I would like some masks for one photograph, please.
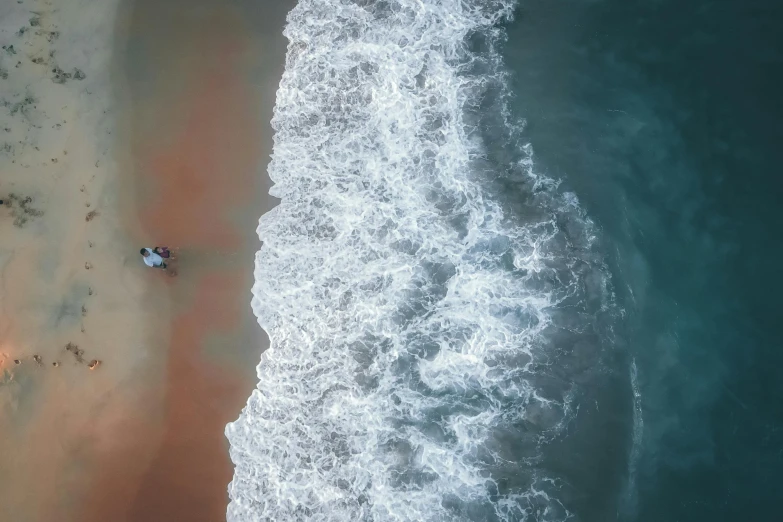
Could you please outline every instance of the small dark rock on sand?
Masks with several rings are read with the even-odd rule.
[[[53,368],[54,367],[58,367],[60,363],[56,361],[52,363]]]
[[[99,360],[93,360],[89,363],[88,367],[91,371],[92,370],[98,367],[101,363],[101,361]]]
[[[42,360],[41,356],[37,355],[34,355],[33,358],[36,363],[40,365],[42,364]]]
[[[93,220],[98,214],[98,212],[94,210],[87,213],[85,220],[86,221],[88,222]]]
[[[17,359],[16,360],[15,358],[13,362],[17,365],[21,364],[21,360]]]

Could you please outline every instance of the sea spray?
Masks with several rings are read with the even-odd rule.
[[[580,408],[595,408],[582,388],[603,372],[601,360],[609,342],[605,313],[612,305],[601,257],[595,249],[595,231],[573,195],[559,191],[556,182],[534,174],[530,146],[514,141],[519,137],[504,108],[503,75],[495,47],[504,35],[498,24],[512,15],[512,1],[420,0],[301,0],[289,15],[285,33],[289,41],[286,68],[278,91],[274,117],[275,143],[269,171],[280,205],[262,217],[257,231],[264,245],[257,255],[252,307],[271,342],[258,367],[259,383],[238,420],[226,428],[236,473],[229,487],[228,521],[295,520],[349,521],[564,520],[576,517],[568,505],[579,486],[553,463],[576,435]],[[500,124],[497,135],[519,154],[500,162],[487,136]],[[509,205],[499,179],[509,182],[519,206]]]

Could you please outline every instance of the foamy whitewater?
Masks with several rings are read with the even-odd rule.
[[[572,195],[533,171],[532,151],[517,138],[521,127],[506,110],[505,79],[495,46],[504,36],[498,25],[513,13],[511,0],[301,0],[289,16],[285,34],[290,41],[285,72],[276,98],[274,154],[269,170],[280,205],[262,217],[257,231],[264,244],[257,254],[253,309],[272,342],[258,367],[259,384],[238,420],[226,427],[236,474],[229,487],[228,521],[335,521],[574,520],[568,501],[576,488],[559,466],[578,432],[580,408],[599,408],[589,396],[590,383],[605,372],[603,360],[611,348],[613,307],[605,266],[596,246],[595,229]]]

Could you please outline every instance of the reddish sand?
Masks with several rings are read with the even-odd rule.
[[[131,29],[146,24],[145,17],[154,16],[147,42],[157,45],[156,57],[144,63],[149,68],[144,78],[130,78],[132,91],[134,81],[156,94],[148,98],[131,92],[133,103],[129,111],[132,163],[129,174],[136,177],[136,205],[141,228],[138,239],[146,245],[161,244],[180,248],[179,259],[173,263],[179,276],[166,277],[164,272],[150,272],[170,295],[174,304],[165,388],[165,416],[162,440],[152,437],[149,444],[154,457],[143,475],[121,473],[123,469],[132,470],[138,451],[117,452],[93,482],[92,499],[81,519],[86,522],[127,521],[149,522],[178,520],[192,522],[225,520],[227,486],[233,472],[223,428],[238,415],[255,383],[253,370],[265,339],[249,313],[254,251],[258,248],[253,232],[262,207],[267,184],[260,174],[266,162],[272,137],[262,134],[271,116],[271,107],[258,108],[271,97],[254,85],[248,71],[259,64],[258,41],[235,10],[213,6],[188,16],[177,16],[177,0],[168,11],[146,0],[139,0]],[[160,29],[168,16],[176,22],[175,36]],[[280,45],[274,71],[279,79],[282,57]],[[202,7],[221,2],[198,2]],[[282,26],[282,16],[278,15],[278,32]],[[143,438],[145,433],[128,435]]]

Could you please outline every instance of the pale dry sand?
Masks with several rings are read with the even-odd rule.
[[[8,78],[0,78],[5,105],[0,108],[0,138],[13,146],[0,150],[0,198],[14,193],[13,207],[0,206],[0,522],[224,520],[231,466],[223,433],[225,423],[235,419],[256,382],[254,369],[265,341],[249,309],[257,217],[269,206],[263,173],[272,146],[268,124],[282,67],[285,42],[280,33],[289,2],[194,0],[140,0],[119,4],[113,0],[74,0],[55,2],[25,0],[20,4],[0,5],[0,44],[13,44],[16,54],[0,51]],[[178,278],[144,267],[137,248],[157,243],[181,247]],[[83,359],[103,361],[93,372],[64,348],[69,341],[84,350]],[[77,66],[87,77],[59,82],[57,67],[69,73]]]
[[[130,443],[122,434],[131,430],[159,437],[163,407],[152,398],[161,394],[165,367],[164,344],[155,340],[168,334],[167,301],[155,299],[154,283],[129,247],[127,228],[120,218],[119,169],[113,151],[116,122],[110,78],[116,1],[72,0],[64,8],[62,3],[25,1],[0,4],[0,97],[0,197],[12,204],[0,207],[0,454],[0,520],[27,521],[69,520],[91,495],[86,485],[104,457],[122,452],[135,454],[135,472],[141,475],[153,452]],[[83,361],[64,348],[69,342],[79,347]],[[149,411],[143,418],[133,415],[143,404]],[[92,372],[87,365],[95,358],[103,363]]]

